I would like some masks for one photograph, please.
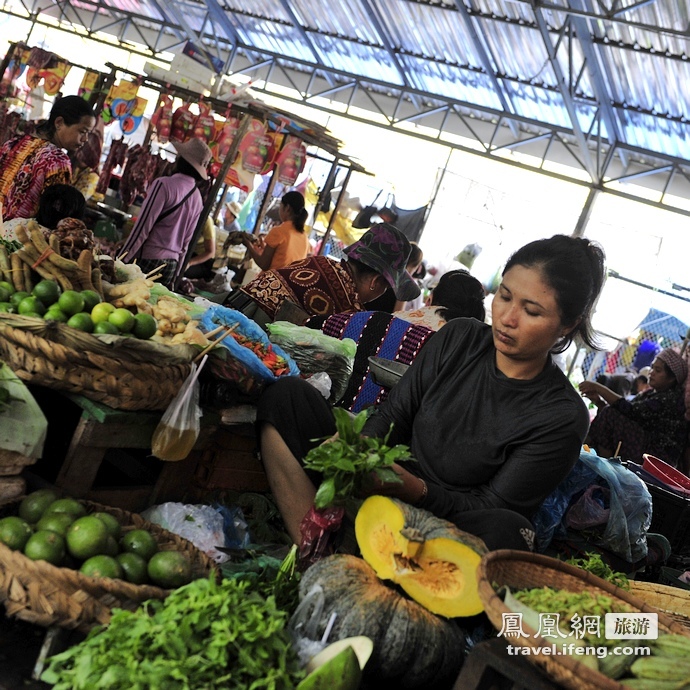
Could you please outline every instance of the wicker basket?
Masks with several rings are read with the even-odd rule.
[[[659,612],[654,608],[635,596],[584,570],[547,556],[512,550],[500,550],[491,552],[483,557],[478,569],[478,590],[487,615],[496,629],[501,630],[503,623],[503,614],[511,612],[495,591],[505,585],[513,590],[547,586],[579,593],[586,590],[596,594],[603,594],[618,600],[634,610],[642,612]],[[520,635],[510,638],[510,644],[531,647],[533,651],[526,658],[543,667],[552,678],[571,690],[625,690],[624,686],[579,662],[574,656],[544,654],[535,650],[544,643],[543,638],[535,637],[535,631],[523,623],[523,628],[530,637]],[[660,611],[658,619],[660,630],[690,636],[688,629]]]
[[[47,627],[53,625],[87,632],[95,625],[109,623],[112,608],[134,610],[144,601],[152,599],[164,599],[170,591],[151,585],[137,585],[118,579],[88,577],[76,570],[54,566],[44,561],[32,561],[19,552],[10,549],[0,543],[0,600],[4,603],[7,614],[31,623]],[[148,530],[155,537],[160,550],[174,550],[184,553],[191,561],[193,578],[206,577],[216,569],[211,559],[189,542],[142,518],[137,514],[87,501],[80,501],[89,512],[105,511],[118,519],[124,532],[140,528]],[[16,500],[0,505],[0,517],[15,513],[20,501]]]
[[[42,319],[0,313],[0,356],[20,378],[26,382],[81,395],[117,409],[132,410],[164,410],[179,390],[191,371],[190,363],[194,350],[174,350],[166,357],[166,346],[113,336],[109,342],[53,321],[47,322]]]
[[[630,593],[651,606],[663,612],[686,627],[690,633],[690,591],[675,587],[662,584],[639,581],[630,581]]]

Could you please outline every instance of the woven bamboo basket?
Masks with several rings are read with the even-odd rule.
[[[164,410],[174,397],[191,371],[191,360],[195,352],[193,348],[182,347],[178,349],[135,339],[112,336],[108,339],[102,339],[55,322],[36,318],[0,313],[0,356],[20,378],[26,382],[81,395],[117,409],[130,410]]]
[[[87,632],[96,625],[109,623],[112,608],[135,610],[142,602],[152,599],[164,599],[170,591],[153,585],[137,585],[118,579],[90,577],[70,568],[53,566],[45,561],[34,561],[0,543],[0,600],[4,603],[7,614],[44,627],[55,625]],[[207,577],[216,570],[212,560],[188,541],[144,519],[137,514],[87,501],[80,501],[86,508],[88,513],[103,511],[115,516],[122,526],[123,533],[136,529],[146,529],[154,536],[160,550],[174,550],[184,553],[191,561],[193,578]],[[20,499],[3,503],[0,507],[0,517],[16,513]]]
[[[609,596],[625,604],[634,611],[658,613],[659,630],[690,636],[690,632],[681,624],[636,596],[586,571],[553,558],[533,553],[509,550],[498,550],[489,553],[483,557],[478,568],[478,590],[487,615],[496,629],[501,631],[503,624],[503,614],[511,612],[499,596],[496,590],[505,585],[513,590],[546,586],[578,593],[585,591]],[[535,638],[536,632],[529,626],[523,623],[523,629],[529,637],[520,635],[509,638],[510,644],[533,648],[527,658],[542,667],[555,681],[572,690],[625,690],[625,686],[620,682],[613,680],[581,663],[574,656],[542,654],[535,649],[544,644],[544,638]]]
[[[630,592],[635,596],[651,606],[663,612],[684,626],[690,631],[690,591],[675,587],[662,584],[639,581],[630,581]]]

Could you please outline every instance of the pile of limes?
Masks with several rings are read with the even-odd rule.
[[[157,331],[157,323],[154,317],[146,313],[133,314],[129,309],[116,307],[108,302],[104,302],[95,290],[69,290],[61,291],[58,283],[52,280],[42,280],[33,288],[32,292],[18,291],[8,282],[0,281],[0,311],[13,313],[62,322],[73,328],[90,333],[130,336],[142,339],[150,339]]]
[[[19,550],[32,560],[43,560],[57,566],[72,567],[89,576],[123,579],[134,584],[152,583],[167,589],[181,586],[191,581],[191,565],[185,554],[175,551],[159,551],[156,540],[146,529],[123,530],[117,518],[106,512],[87,513],[86,509],[77,499],[61,498],[51,489],[40,489],[26,496],[19,505],[18,514],[0,519],[0,541],[13,550]]]

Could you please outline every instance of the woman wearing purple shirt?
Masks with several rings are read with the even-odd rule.
[[[203,200],[198,188],[199,183],[208,179],[207,168],[211,158],[211,151],[203,141],[195,138],[186,142],[173,143],[178,155],[172,176],[157,178],[150,186],[139,216],[122,249],[126,262],[132,262],[136,259],[142,270],[147,273],[161,265],[165,266],[159,282],[172,290],[179,273],[203,207]]]

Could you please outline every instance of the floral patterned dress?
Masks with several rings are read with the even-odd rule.
[[[8,140],[0,150],[0,201],[4,220],[10,220],[16,217],[29,218],[36,216],[39,199],[45,187],[56,184],[69,184],[71,177],[71,164],[68,156],[62,149],[43,139],[29,135],[25,135]]]

